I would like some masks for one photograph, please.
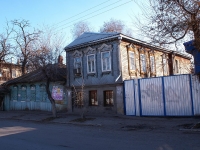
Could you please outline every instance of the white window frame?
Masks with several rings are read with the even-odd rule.
[[[151,73],[155,73],[155,60],[154,56],[150,56],[150,61]]]
[[[75,57],[74,60],[74,69],[81,68],[82,68],[82,62],[81,57]],[[80,58],[80,67],[77,67],[76,64],[77,64],[76,61],[77,58]]]
[[[96,71],[96,63],[95,54],[89,54],[91,55],[87,55],[87,72],[90,73],[95,73]],[[89,70],[89,58],[88,60],[89,56],[93,56],[94,60],[93,66],[91,63],[91,70]],[[92,69],[92,67],[93,67],[93,68]],[[93,72],[93,70],[94,70],[94,71]]]
[[[102,72],[112,71],[111,70],[111,55],[110,51],[104,51],[106,52],[101,52],[101,58]],[[104,63],[103,58],[103,54],[105,53],[109,53],[109,57],[110,55],[109,60],[109,64],[106,64],[106,69],[103,68]]]
[[[140,54],[140,57],[141,69],[142,72],[146,72],[146,58],[145,54]]]
[[[136,66],[135,68],[135,53],[131,51],[129,51],[129,62],[130,70],[135,70]]]

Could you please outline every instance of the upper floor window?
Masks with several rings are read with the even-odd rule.
[[[95,55],[93,54],[89,55],[87,55],[87,69],[88,73],[95,73],[96,72],[95,67]]]
[[[163,58],[163,74],[166,75],[167,75],[167,59],[165,58]]]
[[[154,56],[150,56],[150,61],[151,73],[154,73],[155,71],[155,61]]]
[[[82,64],[81,59],[81,57],[75,57],[74,60],[74,68],[77,69],[77,68],[81,68]]]
[[[12,78],[16,78],[17,77],[16,74],[16,70],[12,69]]]
[[[179,73],[179,69],[178,60],[175,60],[175,73]]]
[[[103,72],[107,71],[111,71],[111,58],[110,51],[106,52],[102,52],[101,55],[102,69]]]
[[[135,59],[134,52],[130,51],[129,52],[129,62],[130,70],[135,70]]]
[[[74,74],[80,76],[78,75],[82,75],[81,74],[82,61],[81,58],[83,57],[75,57],[74,60]]]
[[[141,70],[142,72],[146,72],[146,59],[145,54],[140,54],[140,58],[141,66]]]

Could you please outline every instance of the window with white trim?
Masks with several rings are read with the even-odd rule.
[[[102,66],[102,70],[103,72],[110,71],[111,71],[111,56],[110,51],[108,52],[101,52],[101,58]]]
[[[135,59],[134,52],[130,51],[129,52],[129,62],[130,70],[135,70]]]
[[[75,57],[74,60],[74,68],[76,69],[81,68],[82,64],[81,57]]]
[[[150,61],[151,73],[154,73],[155,71],[155,61],[154,56],[150,56]]]
[[[141,71],[144,72],[146,72],[146,59],[145,54],[140,54],[141,67]]]
[[[93,54],[89,55],[87,55],[87,72],[90,73],[95,73],[96,72],[95,63],[95,55]]]

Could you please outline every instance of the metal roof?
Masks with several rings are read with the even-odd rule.
[[[115,38],[123,40],[127,40],[131,42],[132,43],[137,43],[143,45],[145,45],[147,47],[154,48],[158,50],[163,52],[170,53],[172,52],[188,59],[191,59],[191,57],[183,53],[176,51],[167,49],[154,45],[151,44],[137,39],[135,39],[131,37],[125,35],[121,33],[116,32],[106,33],[100,33],[90,32],[86,32],[72,42],[64,48],[67,51],[72,50],[78,47],[84,47],[90,44],[95,43],[106,40],[114,39]]]
[[[84,44],[95,41],[101,40],[107,38],[111,38],[117,35],[120,35],[120,33],[112,32],[114,33],[98,33],[90,32],[86,32],[84,33],[79,37],[72,42],[67,46],[64,48],[65,50],[73,47],[76,46]]]

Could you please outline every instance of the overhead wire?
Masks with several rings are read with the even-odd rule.
[[[95,8],[110,1],[112,0],[108,0],[104,2],[97,5],[95,5],[95,6],[83,11],[68,18],[63,20],[64,21],[61,21],[53,25],[52,26],[52,27],[63,22],[65,22],[65,21],[75,17],[86,12]]]
[[[102,14],[112,10],[119,7],[131,2],[132,1],[134,0],[130,0],[130,1],[123,3],[117,6],[113,7],[112,8],[97,14],[82,20],[83,21],[87,20]],[[74,24],[70,25],[61,29],[56,30],[59,31],[70,27],[73,26],[73,25]],[[80,19],[83,17],[79,18]]]
[[[59,28],[66,25],[74,22],[80,19],[90,15],[104,9],[113,5],[114,4],[115,4],[121,1],[122,0],[118,0],[118,1],[104,7],[94,11],[85,15],[74,20],[69,22],[57,27],[58,28]],[[71,16],[70,18],[72,18]]]

